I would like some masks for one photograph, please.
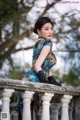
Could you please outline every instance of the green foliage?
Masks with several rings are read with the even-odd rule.
[[[9,78],[13,79],[17,79],[17,80],[22,78],[24,74],[24,71],[20,68],[22,67],[17,66],[9,72]]]
[[[61,21],[60,19],[59,24],[61,24],[58,28],[58,32],[56,36],[58,44],[59,43],[61,43],[62,48],[63,52],[64,50],[66,51],[68,51],[62,54],[62,58],[64,59],[65,64],[64,68],[65,66],[64,70],[65,69],[64,73],[62,80],[64,82],[68,84],[73,85],[75,86],[80,85],[80,28],[79,30],[80,22],[80,18],[76,17],[75,16],[77,15],[72,15],[68,18],[65,14],[64,16],[66,17],[61,18]],[[68,12],[67,15],[72,14],[74,13],[72,12],[73,13]],[[66,73],[67,71],[67,74],[65,74]]]
[[[17,99],[17,94],[14,92],[11,97],[11,102],[14,102],[12,101],[16,102],[17,102],[18,97]]]
[[[71,85],[76,86],[80,85],[79,80],[78,82],[78,77],[76,73],[72,71],[71,70],[68,74],[64,74],[62,78],[62,80],[63,82],[68,84]]]
[[[17,18],[18,12],[17,14],[18,10],[18,7],[17,0],[0,0],[0,21],[5,23],[8,22],[9,22],[9,20],[13,19],[13,16],[16,16]]]

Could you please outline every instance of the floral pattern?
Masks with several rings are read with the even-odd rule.
[[[53,52],[52,51],[52,41],[50,40],[44,40],[46,39],[40,40],[39,38],[38,42],[36,42],[35,46],[34,44],[33,52],[33,56],[32,60],[33,58],[32,63],[32,68],[29,70],[28,70],[24,76],[25,77],[29,78],[29,80],[35,82],[39,82],[39,79],[35,71],[34,66],[35,63],[43,47],[47,45],[51,47],[49,48],[51,48],[49,53],[45,59],[41,67],[42,67],[42,68],[45,73],[47,77],[50,70],[56,63],[56,58]]]

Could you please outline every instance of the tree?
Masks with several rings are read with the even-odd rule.
[[[72,11],[70,11],[66,13],[62,16],[61,17],[60,21],[58,23],[60,24],[58,28],[57,26],[58,32],[56,34],[57,43],[61,44],[61,48],[57,49],[62,52],[65,52],[65,56],[63,53],[62,56],[64,58],[65,64],[65,71],[63,77],[62,76],[63,81],[69,84],[71,84],[75,86],[78,85],[80,85],[80,61],[79,63],[80,59],[80,27],[79,29],[80,23],[80,16],[77,14],[80,14],[80,12],[76,10]]]
[[[24,0],[19,0],[21,1],[15,0],[14,1],[8,0],[1,0],[0,3],[0,68],[2,67],[3,63],[6,60],[4,59],[8,59],[8,61],[12,61],[11,56],[11,54],[15,52],[16,51],[15,49],[16,45],[19,41],[25,37],[29,37],[32,32],[33,28],[31,24],[31,21],[29,21],[27,15],[28,17],[28,14],[33,7],[37,5],[36,1],[37,2],[38,2],[37,0],[33,0],[24,2]],[[50,5],[48,2],[44,9],[42,13],[41,12],[40,16],[44,15],[47,11],[48,10],[58,2],[62,0],[54,0],[56,1],[51,3]]]
[[[36,20],[38,17],[50,14],[49,10],[53,9],[52,10],[52,14],[53,16],[49,16],[57,23],[55,24],[56,28],[56,33],[54,36],[54,37],[57,41],[55,42],[59,45],[60,43],[62,46],[62,48],[57,48],[57,51],[65,52],[65,55],[62,55],[66,63],[69,67],[65,67],[65,68],[69,68],[67,73],[67,75],[69,71],[77,74],[78,78],[76,79],[79,79],[79,72],[80,65],[79,61],[80,57],[79,53],[80,51],[80,37],[79,32],[80,32],[79,28],[80,24],[80,17],[75,16],[78,15],[80,12],[80,11],[77,10],[69,11],[66,13],[62,15],[59,12],[56,8],[55,5],[56,3],[62,1],[60,0],[55,0],[55,2],[53,2],[49,3],[48,0],[44,0],[47,4],[43,6],[40,6],[39,2],[41,1],[37,0],[27,0],[27,2],[24,2],[24,0],[19,0],[21,1],[16,0],[12,1],[8,0],[1,0],[0,3],[0,41],[0,68],[2,68],[4,61],[7,59],[12,69],[14,68],[13,61],[11,55],[12,54],[17,52],[21,50],[21,47],[20,49],[16,49],[16,47],[17,43],[25,37],[29,38],[32,33],[33,29],[33,22],[29,19],[28,15],[33,9],[35,6]],[[24,48],[22,49],[28,50],[33,48],[33,44],[29,47],[27,46]],[[59,17],[59,21],[58,19],[54,19],[54,15],[56,13]],[[36,10],[36,8],[39,8],[39,7],[41,8]],[[77,58],[77,60],[74,59]]]

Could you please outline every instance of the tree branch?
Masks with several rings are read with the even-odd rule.
[[[53,3],[49,4],[48,3],[44,10],[42,14],[41,13],[40,17],[45,15],[48,10],[52,7],[53,7],[53,5],[57,4],[55,3],[62,1],[60,0],[57,0],[53,1]]]
[[[29,37],[30,32],[33,32],[28,30],[27,31],[20,35],[16,37],[12,37],[11,39],[7,40],[6,41],[6,42],[0,45],[0,52],[4,52],[2,51],[6,49],[6,48],[10,48],[13,44],[17,43],[17,42],[25,37]]]
[[[63,50],[57,49],[58,50],[53,50],[53,52],[70,52],[74,53],[75,52],[80,52],[80,49],[69,50],[67,49]],[[34,45],[24,48],[21,48],[14,50],[14,53],[25,50],[28,50],[33,49]]]

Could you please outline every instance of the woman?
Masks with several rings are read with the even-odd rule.
[[[56,81],[52,75],[51,70],[51,69],[56,63],[56,58],[53,52],[52,51],[52,43],[51,39],[53,34],[53,29],[52,31],[53,26],[53,22],[47,17],[42,17],[40,18],[36,21],[34,29],[34,33],[38,34],[39,37],[38,40],[34,46],[33,51],[33,55],[32,68],[29,70],[28,70],[24,76],[23,80],[27,80],[35,82],[39,82],[39,81],[43,83],[47,83],[52,84],[59,86],[61,86],[61,84]]]

